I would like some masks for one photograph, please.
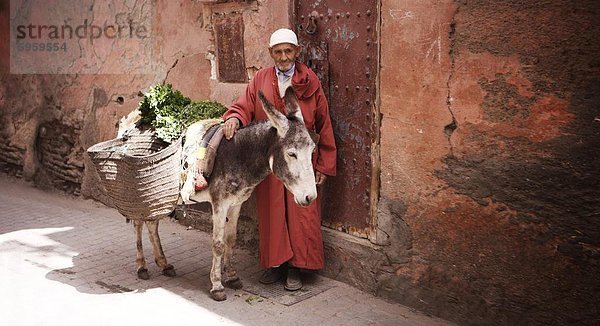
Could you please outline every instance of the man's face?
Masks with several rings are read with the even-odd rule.
[[[299,53],[299,47],[289,43],[281,43],[283,44],[278,44],[270,48],[269,49],[270,54],[274,61],[278,69],[282,71],[286,71],[290,69],[294,63]]]

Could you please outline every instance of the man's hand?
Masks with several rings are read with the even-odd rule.
[[[316,181],[316,185],[319,186],[323,185],[325,182],[327,178],[328,177],[324,174],[318,171],[316,171],[315,177]]]
[[[227,140],[231,139],[235,133],[235,132],[239,127],[240,121],[236,118],[230,118],[225,121],[223,128],[223,133],[224,135]]]

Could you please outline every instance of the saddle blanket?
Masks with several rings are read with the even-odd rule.
[[[222,131],[220,125],[224,121],[221,119],[205,119],[197,122],[189,126],[186,131],[182,154],[181,175],[181,180],[183,185],[180,192],[182,200],[185,202],[189,201],[189,198],[195,191],[205,189],[208,185],[206,178],[210,176],[219,142],[222,138]]]

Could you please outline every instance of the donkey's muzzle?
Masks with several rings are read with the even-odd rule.
[[[317,197],[317,193],[316,192],[313,194],[307,194],[303,196],[305,197],[298,199],[300,198],[295,197],[295,200],[298,205],[302,207],[306,207],[310,205],[316,198]]]

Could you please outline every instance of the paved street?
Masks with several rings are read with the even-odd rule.
[[[208,276],[211,264],[210,235],[196,230],[189,230],[175,222],[164,219],[159,229],[168,262],[175,266],[177,277],[164,277],[154,263],[150,244],[145,233],[144,248],[150,274],[150,280],[138,280],[135,271],[135,241],[133,227],[115,210],[93,201],[42,191],[23,182],[1,175],[0,181],[0,325],[178,325],[449,325],[444,321],[428,317],[403,306],[390,303],[336,281],[319,276],[315,282],[325,286],[323,291],[299,302],[289,305],[242,290],[227,289],[228,301],[216,302],[209,297],[210,282]],[[245,284],[256,284],[255,279],[260,272],[256,256],[239,249],[236,253],[236,264]]]

